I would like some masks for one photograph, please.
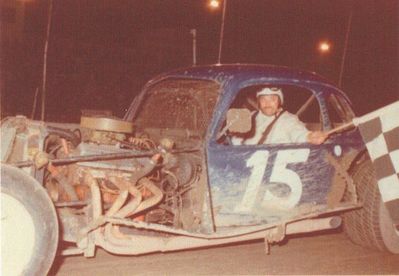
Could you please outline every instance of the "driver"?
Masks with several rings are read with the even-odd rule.
[[[259,110],[255,116],[255,129],[251,132],[252,136],[247,138],[232,137],[232,144],[237,145],[243,144],[248,145],[279,143],[306,143],[306,142],[317,145],[323,144],[329,135],[323,131],[310,131],[305,127],[304,123],[299,120],[297,116],[283,109],[284,97],[281,89],[273,87],[265,87],[256,93]]]

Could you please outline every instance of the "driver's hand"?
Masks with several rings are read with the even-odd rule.
[[[308,133],[307,138],[308,142],[312,144],[319,145],[325,142],[325,141],[328,137],[328,136],[327,132],[321,131],[312,131]]]

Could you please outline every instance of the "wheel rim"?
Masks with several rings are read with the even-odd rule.
[[[1,192],[1,248],[2,256],[1,260],[2,268],[2,275],[20,275],[24,270],[34,254],[35,234],[35,230],[33,218],[25,207],[20,201],[9,195]]]

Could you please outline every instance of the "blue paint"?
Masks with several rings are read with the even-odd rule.
[[[173,78],[212,80],[220,84],[221,88],[219,97],[205,139],[204,148],[207,158],[209,188],[215,227],[267,223],[296,216],[299,214],[309,212],[309,206],[322,206],[326,204],[328,194],[331,189],[335,168],[327,162],[326,154],[333,154],[334,146],[339,145],[342,149],[342,159],[349,152],[354,150],[358,151],[365,147],[357,130],[348,131],[342,134],[335,135],[324,144],[320,146],[314,146],[307,144],[293,144],[246,146],[235,146],[221,145],[216,142],[218,132],[222,125],[227,111],[239,91],[245,87],[262,84],[275,85],[294,85],[311,91],[316,98],[320,108],[323,129],[331,129],[332,125],[327,111],[326,98],[332,93],[350,105],[350,101],[345,94],[332,83],[314,73],[283,67],[264,65],[239,65],[215,65],[203,66],[181,69],[158,76],[149,82],[144,89],[143,94],[138,97],[138,101],[142,99],[148,88],[166,79]],[[287,164],[286,169],[298,176],[302,184],[302,193],[297,205],[287,210],[283,211],[264,206],[262,200],[266,190],[273,190],[277,196],[284,197],[291,191],[281,183],[270,183],[270,177],[275,165],[276,156],[282,151],[293,150],[309,150],[307,161]],[[267,150],[269,154],[267,165],[262,178],[254,204],[254,208],[245,213],[237,212],[237,206],[243,199],[251,172],[246,163],[250,156],[260,150]],[[137,101],[131,107],[124,119],[132,119],[137,106]]]
[[[273,210],[269,208],[262,208],[262,199],[266,190],[273,184],[270,181],[270,176],[275,165],[276,156],[279,151],[298,148],[296,149],[310,148],[310,154],[307,162],[287,164],[286,168],[291,171],[296,173],[300,178],[302,183],[302,195],[300,200],[298,206],[305,204],[315,205],[320,204],[326,204],[328,191],[330,190],[331,182],[334,171],[333,167],[329,164],[325,158],[325,154],[329,151],[329,145],[316,147],[308,145],[297,144],[299,145],[287,145],[269,146],[265,145],[253,146],[211,146],[208,151],[208,158],[209,178],[214,208],[218,209],[215,214],[215,220],[216,226],[226,226],[224,214],[229,214],[236,213],[235,209],[242,200],[250,175],[250,169],[246,166],[246,162],[251,154],[260,149],[264,149],[269,151],[269,157],[266,169],[263,176],[254,207],[247,215],[251,218],[251,223],[260,223],[268,221],[270,217],[274,218],[276,217],[283,218],[291,216],[296,213],[295,208],[283,212],[280,210]],[[234,222],[237,225],[241,225],[246,223],[241,217],[241,221]]]

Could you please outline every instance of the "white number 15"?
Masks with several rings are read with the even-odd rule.
[[[271,183],[281,183],[285,184],[290,188],[290,192],[288,196],[282,197],[277,196],[268,190],[265,193],[261,204],[265,207],[271,207],[279,209],[289,209],[294,207],[299,201],[302,195],[302,183],[300,178],[296,172],[287,168],[287,164],[291,163],[306,162],[310,153],[310,149],[290,149],[278,151],[269,181]],[[251,168],[251,173],[248,181],[248,185],[241,201],[236,208],[235,211],[240,212],[250,212],[254,207],[256,200],[266,169],[269,157],[269,151],[265,150],[260,150],[251,155],[246,162],[247,167]]]

